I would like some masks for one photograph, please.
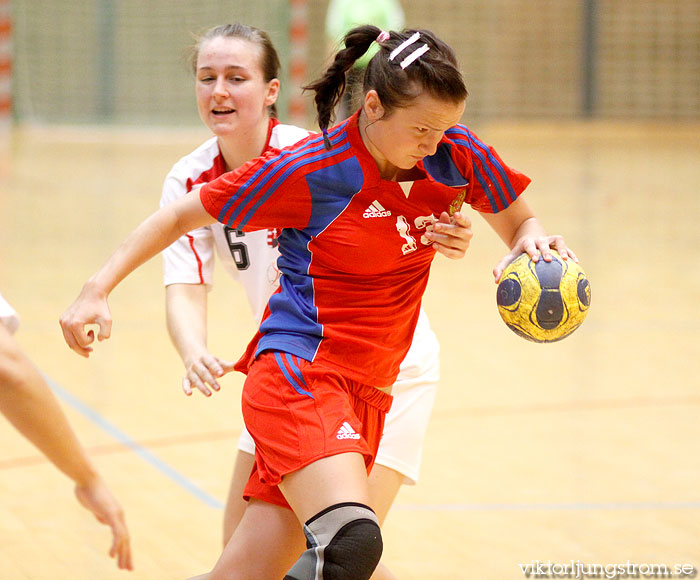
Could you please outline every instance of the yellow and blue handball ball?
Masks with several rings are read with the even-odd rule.
[[[564,260],[556,251],[552,250],[552,262],[547,262],[541,257],[536,263],[525,252],[511,262],[503,272],[497,291],[497,302],[499,314],[508,327],[518,335],[533,342],[544,343],[559,341],[568,336],[579,327],[587,315],[591,301],[591,287],[586,275],[580,266],[572,260]]]

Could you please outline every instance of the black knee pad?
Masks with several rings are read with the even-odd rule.
[[[368,580],[379,562],[383,547],[378,519],[370,507],[357,503],[340,503],[327,508],[306,522],[304,532],[307,538],[307,549],[285,577],[285,580]]]

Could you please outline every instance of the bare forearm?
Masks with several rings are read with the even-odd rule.
[[[6,338],[2,340],[2,353],[0,357],[0,410],[16,429],[41,451],[59,469],[77,484],[84,485],[97,477],[96,471],[76,437],[50,388],[36,367],[13,345]]]
[[[96,274],[85,283],[78,297],[60,318],[60,322],[64,338],[71,349],[81,356],[88,357],[93,349],[92,344],[96,338],[102,340],[110,338],[112,321],[107,301],[109,295],[119,282],[140,265],[164,249],[185,233],[214,221],[201,204],[200,198],[196,194],[186,196],[177,201],[163,207],[148,218],[133,231]],[[97,338],[92,330],[87,330],[86,325],[96,324],[100,327]]]
[[[514,248],[518,243],[521,240],[526,237],[536,237],[545,236],[546,232],[536,217],[532,216],[522,221],[515,231],[507,244],[510,249]]]
[[[211,389],[217,392],[221,388],[217,381],[218,378],[234,369],[234,363],[219,358],[209,353],[207,345],[207,286],[199,284],[171,284],[166,289],[166,306],[168,329],[172,340],[185,365],[186,373],[182,383],[183,390],[189,397],[195,387],[207,396],[211,396]]]
[[[94,514],[97,519],[111,528],[113,539],[109,556],[116,557],[119,568],[132,569],[131,551],[128,531],[121,506],[107,487],[80,444],[51,389],[39,371],[25,354],[6,328],[0,322],[0,412],[63,473],[75,482],[75,493],[79,502]]]
[[[527,203],[520,197],[505,210],[496,214],[481,214],[506,244],[510,251],[496,266],[493,270],[494,279],[497,283],[505,267],[516,257],[524,251],[535,261],[539,260],[540,254],[547,262],[553,258],[550,249],[556,249],[565,260],[570,256],[576,259],[575,255],[566,245],[563,238],[558,235],[548,235]]]
[[[125,240],[117,249],[98,272],[89,279],[86,285],[90,286],[99,293],[107,295],[130,273],[163,250],[184,234],[191,230],[213,222],[213,218],[209,216],[201,205],[197,196],[193,195],[163,207],[143,221]]]
[[[528,235],[532,235],[537,236],[544,235],[544,230],[536,218],[534,213],[525,200],[521,196],[506,209],[496,214],[482,213],[482,216],[508,247],[509,249],[513,249],[522,238]]]
[[[166,316],[168,329],[172,342],[186,367],[207,350],[207,287],[202,284],[173,284],[166,287]]]

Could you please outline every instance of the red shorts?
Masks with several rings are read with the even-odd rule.
[[[242,410],[246,426],[256,443],[255,464],[244,493],[246,499],[253,497],[278,505],[289,507],[278,487],[282,477],[324,457],[346,452],[358,452],[364,455],[368,473],[373,463],[382,434],[385,415],[391,405],[392,397],[373,387],[344,378],[340,372],[280,351],[264,351],[250,367],[243,389]]]

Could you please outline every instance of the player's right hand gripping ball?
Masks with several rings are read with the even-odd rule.
[[[563,260],[557,252],[552,250],[553,260],[547,263],[540,257],[539,261],[533,262],[525,252],[510,263],[504,271],[497,289],[497,303],[500,316],[511,330],[525,339],[540,343],[558,341],[568,336],[581,325],[587,314],[591,301],[591,291],[590,284],[585,274],[578,264],[572,260]]]

